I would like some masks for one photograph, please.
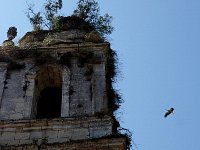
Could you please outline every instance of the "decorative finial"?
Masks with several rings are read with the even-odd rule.
[[[13,40],[17,35],[17,28],[15,27],[9,27],[8,31],[7,32],[7,36],[8,40]]]
[[[8,31],[7,32],[7,37],[8,39],[3,42],[3,48],[11,48],[15,47],[15,45],[13,41],[12,41],[17,35],[17,28],[15,27],[9,27]]]

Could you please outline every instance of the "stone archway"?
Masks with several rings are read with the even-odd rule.
[[[61,113],[62,95],[62,86],[63,82],[62,75],[62,67],[61,67],[57,65],[47,64],[49,65],[44,65],[40,66],[40,70],[38,71],[35,79],[34,96],[33,113],[35,117],[39,119],[42,118],[57,118],[61,117]]]

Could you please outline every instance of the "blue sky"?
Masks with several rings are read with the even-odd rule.
[[[114,17],[113,24],[115,30],[109,38],[112,48],[116,50],[119,56],[119,67],[120,73],[116,88],[120,90],[125,101],[122,105],[118,116],[122,126],[129,129],[133,134],[133,138],[139,150],[200,150],[200,144],[200,74],[200,4],[200,0],[110,0],[108,1],[98,0],[101,7],[102,13],[108,13]],[[31,26],[25,15],[26,4],[25,0],[9,0],[1,2],[0,17],[0,42],[6,39],[6,35],[7,29],[11,26],[16,26],[18,29],[18,36],[15,41],[22,37],[26,32],[31,30]],[[76,1],[66,0],[64,3],[63,14],[70,15],[75,5]],[[171,107],[175,107],[175,114],[165,118],[163,117],[165,110]],[[44,1],[32,0],[34,2],[38,2],[37,6],[41,5]]]

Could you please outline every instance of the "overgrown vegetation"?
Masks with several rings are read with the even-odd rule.
[[[107,57],[107,71],[106,76],[107,90],[107,94],[109,101],[108,106],[109,104],[110,112],[111,114],[118,109],[120,105],[123,101],[122,97],[121,96],[117,90],[115,88],[114,90],[113,83],[116,81],[115,78],[117,74],[117,55],[115,51],[111,49],[109,49]]]
[[[87,22],[94,27],[96,33],[97,32],[101,37],[105,37],[103,36],[111,34],[114,28],[113,27],[111,24],[112,20],[112,17],[110,15],[106,14],[102,16],[101,14],[100,16],[100,8],[98,2],[97,2],[94,0],[79,0],[77,4],[77,8],[74,10],[73,15],[77,16],[83,19]]]
[[[82,24],[80,28],[87,29],[91,30],[102,37],[102,38],[112,33],[113,29],[113,27],[111,24],[112,20],[111,16],[107,14],[103,15],[100,15],[100,8],[98,3],[94,0],[79,0],[77,4],[77,7],[72,14],[69,19],[71,19],[72,25],[72,26],[77,24],[79,22],[80,24],[81,19],[84,20],[85,24]],[[32,26],[34,31],[38,31],[46,28],[50,30],[61,30],[62,26],[63,18],[66,18],[61,16],[59,12],[62,8],[62,0],[47,0],[44,4],[43,10],[36,12],[34,10],[34,4],[28,4],[28,8],[27,9],[26,14]]]
[[[43,29],[44,28],[48,28],[49,30],[56,29],[58,20],[60,15],[59,14],[59,10],[61,10],[62,6],[62,0],[46,0],[45,4],[44,2],[44,7],[42,11],[36,12],[35,12],[33,8],[34,8],[34,4],[32,4],[28,3],[28,8],[26,12],[26,14],[30,22],[33,27],[33,30],[38,31]]]
[[[116,77],[118,73],[118,66],[117,68],[118,60],[117,54],[114,50],[110,49],[109,49],[107,57],[107,71],[106,76],[107,90],[108,104],[110,111],[110,115],[114,116],[114,112],[118,109],[123,101],[122,97],[116,89],[114,89],[113,84],[114,83],[116,82]],[[113,117],[114,123],[113,130],[114,136],[125,137],[126,139],[126,149],[129,150],[132,148],[132,133],[127,129],[120,127],[120,125],[118,121],[117,122],[116,117]],[[134,142],[133,144],[135,145]]]
[[[132,148],[132,133],[127,129],[123,128],[119,128],[118,131],[118,135],[122,136],[123,138],[123,135],[126,139],[126,149],[129,150]],[[135,144],[134,142],[133,144]]]

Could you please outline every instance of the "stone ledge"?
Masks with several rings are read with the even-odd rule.
[[[100,138],[106,136],[112,135],[113,127],[113,120],[110,116],[106,116],[102,118],[93,117],[73,118],[64,118],[48,120],[44,119],[40,120],[29,120],[31,121],[26,120],[10,121],[1,121],[0,124],[0,145],[18,145],[34,143],[34,141],[36,141],[40,143],[42,143],[45,138],[47,144],[48,143],[55,143],[61,141],[65,142],[77,140],[83,140],[96,138]]]
[[[83,42],[85,43],[68,43],[55,45],[49,46],[39,46],[33,47],[35,46],[30,47],[32,46],[22,47],[15,47],[14,49],[9,48],[5,48],[1,51],[7,52],[12,51],[20,51],[29,50],[34,49],[32,50],[37,49],[39,51],[46,51],[44,50],[52,52],[59,51],[65,51],[65,52],[69,51],[73,51],[77,49],[85,49],[92,48],[93,51],[98,51],[100,49],[105,48],[109,48],[110,46],[111,45],[107,42],[99,43]]]
[[[104,137],[102,138],[89,140],[73,141],[67,142],[63,142],[62,140],[59,142],[51,144],[45,144],[37,145],[36,143],[34,144],[21,145],[15,146],[0,146],[0,149],[13,150],[35,150],[41,149],[56,150],[61,150],[65,149],[70,150],[126,150],[126,145],[127,145],[125,137]]]

